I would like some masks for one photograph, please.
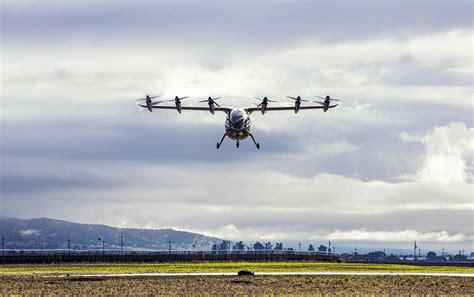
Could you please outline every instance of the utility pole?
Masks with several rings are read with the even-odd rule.
[[[301,242],[298,243],[299,249],[300,252],[301,250]]]
[[[121,233],[120,238],[120,246],[121,254],[123,254],[123,236]]]
[[[421,259],[421,250],[422,249],[418,248],[418,259]]]
[[[69,237],[67,241],[68,243],[68,254],[70,254],[71,246],[71,240]]]
[[[332,253],[331,252],[331,243],[332,242],[328,241],[328,254]]]
[[[413,253],[414,257],[414,261],[418,260],[417,259],[416,256],[416,252],[417,246],[416,241],[414,241],[414,255]]]
[[[443,245],[442,250],[442,255],[444,261],[445,255],[445,250]]]
[[[5,246],[3,232],[1,235],[2,252],[2,257],[6,256],[5,255]]]
[[[169,238],[168,242],[169,250],[169,254],[171,254],[171,241]]]

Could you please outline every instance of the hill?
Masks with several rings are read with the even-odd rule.
[[[95,224],[83,224],[46,218],[25,219],[21,219],[9,217],[0,217],[0,231],[3,235],[5,239],[5,248],[10,249],[63,249],[68,247],[68,240],[70,238],[71,248],[78,249],[89,249],[102,248],[102,241],[105,242],[105,249],[120,248],[120,237],[123,236],[123,246],[127,248],[146,249],[156,249],[167,250],[171,240],[172,249],[177,250],[192,249],[194,244],[196,250],[208,250],[214,242],[219,239],[195,233],[170,229],[151,229],[119,228]],[[97,240],[101,237],[101,241]]]

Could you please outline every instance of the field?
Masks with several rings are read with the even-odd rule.
[[[224,294],[335,294],[368,294],[373,295],[388,294],[419,295],[423,294],[474,295],[474,277],[436,276],[417,276],[413,275],[393,276],[329,275],[258,275],[258,272],[393,272],[401,273],[418,272],[474,273],[474,268],[363,264],[306,262],[269,262],[257,263],[233,262],[213,263],[112,264],[86,264],[24,265],[0,265],[0,295],[13,294],[97,294],[134,294],[158,294],[162,295],[195,293],[207,295]],[[256,272],[256,276],[143,276],[109,277],[103,275],[110,273],[143,273],[176,272],[180,273],[201,272],[236,272],[247,267]],[[93,276],[84,277],[79,274],[92,274]]]
[[[0,275],[24,275],[47,274],[92,274],[115,273],[167,273],[174,272],[179,273],[202,272],[230,272],[237,273],[239,270],[248,268],[256,272],[392,272],[403,273],[408,272],[437,273],[441,272],[452,273],[474,273],[474,267],[430,266],[401,265],[393,264],[367,264],[345,263],[315,262],[196,262],[192,263],[129,263],[125,264],[115,263],[108,263],[48,264],[32,264],[0,265]]]
[[[57,295],[70,294],[82,294],[135,295],[139,294],[156,295],[197,294],[209,295],[250,294],[337,294],[349,295],[362,294],[378,295],[382,294],[399,295],[470,295],[474,294],[474,283],[472,278],[456,277],[408,276],[282,276],[191,276],[167,277],[144,277],[108,278],[98,277],[86,278],[74,277],[58,279],[47,279],[36,276],[0,276],[0,295],[14,294],[31,295],[53,294]]]

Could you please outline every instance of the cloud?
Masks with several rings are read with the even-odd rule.
[[[2,94],[0,120],[1,138],[1,212],[10,216],[35,217],[45,211],[48,216],[70,220],[134,227],[174,227],[239,239],[327,239],[370,242],[394,238],[402,245],[404,237],[418,237],[435,244],[440,241],[469,246],[472,240],[472,111],[470,75],[472,71],[472,4],[468,1],[444,2],[369,2],[227,3],[142,2],[111,5],[106,1],[92,1],[87,4],[19,1],[2,5]],[[165,111],[139,114],[133,101],[146,93],[154,93],[164,98],[189,95],[186,105],[211,96],[222,96],[222,104],[233,106],[251,106],[254,96],[268,96],[285,104],[287,94],[313,100],[316,95],[339,97],[343,105],[326,113],[316,112],[253,114],[253,133],[262,146],[258,152],[248,140],[238,149],[227,139],[219,152],[214,147],[224,132],[224,114]]]
[[[327,235],[327,238],[334,240],[362,240],[386,242],[405,242],[409,239],[415,239],[426,242],[456,242],[470,240],[474,240],[474,235],[469,237],[462,233],[450,234],[445,231],[422,233],[414,230],[386,231],[371,231],[364,229],[360,229],[356,230],[344,230],[346,231],[337,230]]]
[[[426,152],[423,165],[418,171],[414,177],[417,180],[425,182],[433,182],[449,184],[455,184],[472,183],[473,177],[472,157],[474,154],[474,129],[467,127],[465,123],[459,122],[454,122],[444,126],[436,127],[424,136],[417,136],[404,133],[400,134],[402,141],[417,141],[422,143]]]
[[[23,230],[17,231],[23,236],[36,236],[41,234],[41,230],[31,229],[25,229],[27,230]]]
[[[353,241],[392,243],[396,242],[405,243],[411,240],[417,240],[426,243],[430,242],[447,243],[468,241],[474,239],[474,235],[467,235],[463,233],[459,233],[451,234],[444,230],[436,232],[420,232],[412,229],[388,231],[382,230],[369,230],[365,228],[357,229],[326,231],[328,230],[322,230],[316,231],[306,230],[300,226],[295,226],[289,227],[285,225],[249,227],[241,227],[231,224],[222,227],[216,230],[209,231],[214,235],[221,238],[228,238],[236,241],[241,240],[252,242],[253,240],[268,241],[296,241],[303,238],[309,241],[323,241],[327,240],[336,241],[340,244]]]

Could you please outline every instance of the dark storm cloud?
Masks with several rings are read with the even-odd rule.
[[[415,35],[455,29],[470,29],[472,25],[472,3],[468,1],[361,1],[235,2],[190,2],[180,1],[166,2],[136,1],[132,4],[108,1],[66,2],[52,1],[12,2],[2,4],[2,30],[4,42],[36,42],[43,43],[71,41],[78,38],[99,44],[128,41],[143,44],[148,40],[152,43],[162,43],[164,47],[170,42],[184,46],[201,46],[215,48],[237,46],[241,48],[264,47],[280,47],[297,42],[303,39],[315,39],[325,42],[333,42],[390,37],[395,35],[402,38],[407,38]]]

